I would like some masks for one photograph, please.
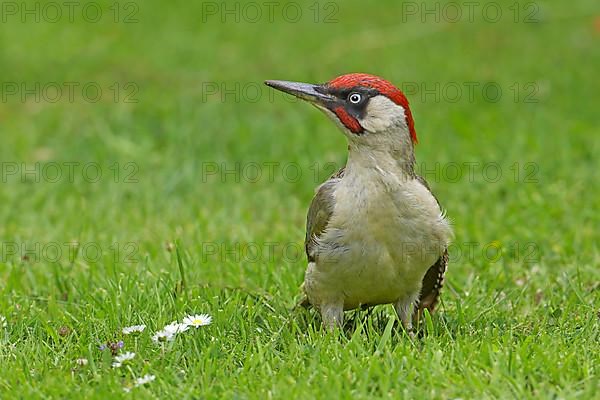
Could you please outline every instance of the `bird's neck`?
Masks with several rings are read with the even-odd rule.
[[[409,139],[401,143],[395,143],[392,145],[368,145],[350,142],[348,148],[347,172],[357,172],[362,169],[376,169],[386,173],[391,173],[398,174],[412,180],[415,176],[415,160],[413,142]]]

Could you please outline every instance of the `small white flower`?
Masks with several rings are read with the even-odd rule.
[[[131,360],[135,357],[136,354],[133,352],[126,352],[122,354],[116,356],[115,359],[118,362],[122,362],[126,361]]]
[[[138,387],[144,385],[153,381],[157,378],[153,375],[148,374],[136,379],[134,382],[132,387],[125,387],[124,390],[126,392],[130,392],[132,388]]]
[[[75,360],[75,363],[80,366],[86,366],[88,363],[88,359],[84,358],[79,358]]]
[[[157,343],[162,342],[168,341],[172,341],[174,338],[174,334],[175,333],[164,330],[162,330],[157,332],[152,336],[152,340]]]
[[[135,383],[135,386],[138,386],[146,384],[151,382],[155,380],[156,379],[155,375],[153,375],[147,374],[140,378],[136,379]]]
[[[126,335],[128,335],[134,333],[142,332],[145,330],[146,326],[147,325],[132,325],[134,326],[125,327],[122,329],[122,333]]]
[[[169,332],[171,332],[173,335],[179,333],[187,331],[189,328],[189,326],[185,324],[179,323],[175,321],[170,324],[164,327],[164,331]]]
[[[124,362],[131,360],[135,357],[135,353],[131,352],[127,352],[122,354],[115,357],[115,362],[113,362],[112,366],[113,368],[117,368],[121,367]]]
[[[0,316],[0,328],[3,328],[7,326],[7,321],[5,316],[1,315]]]
[[[182,320],[185,325],[190,326],[198,328],[202,326],[210,325],[212,322],[212,317],[207,314],[200,314],[196,315],[190,315],[186,317]]]
[[[172,341],[178,333],[184,332],[188,330],[189,326],[185,324],[176,322],[178,321],[173,321],[173,322],[165,326],[162,330],[157,332],[152,336],[152,341],[157,342]]]

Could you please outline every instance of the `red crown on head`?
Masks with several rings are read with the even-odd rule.
[[[404,108],[405,112],[406,121],[413,144],[418,142],[414,125],[414,121],[410,110],[408,101],[404,93],[388,81],[377,76],[363,73],[352,73],[337,77],[327,83],[329,86],[337,89],[351,88],[359,86],[375,89],[380,93],[388,98],[396,104]]]

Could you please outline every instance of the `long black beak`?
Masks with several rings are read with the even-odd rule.
[[[330,104],[335,98],[332,96],[318,90],[323,87],[318,85],[305,83],[273,80],[266,80],[265,84],[273,88],[307,101],[313,103],[324,105]]]

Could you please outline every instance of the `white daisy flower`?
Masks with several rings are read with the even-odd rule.
[[[155,375],[153,375],[147,374],[140,378],[136,379],[135,384],[135,386],[138,386],[146,384],[151,382],[155,380],[156,379]]]
[[[75,360],[75,363],[80,366],[86,366],[88,363],[88,359],[84,358],[79,358]]]
[[[115,358],[116,361],[121,362],[132,360],[135,356],[136,354],[133,352],[125,352],[125,353],[118,355]]]
[[[132,325],[134,326],[125,327],[122,329],[122,333],[126,335],[128,335],[134,333],[142,332],[145,330],[146,326],[147,325]]]
[[[136,379],[134,382],[132,387],[125,387],[124,390],[126,392],[130,392],[132,388],[138,387],[144,385],[153,381],[157,378],[153,375],[148,374]]]
[[[212,322],[212,318],[210,315],[206,314],[199,314],[195,315],[189,315],[183,319],[183,324],[197,328],[201,327],[202,326],[210,325]]]
[[[170,332],[173,334],[175,334],[187,331],[190,327],[188,325],[183,323],[179,323],[175,321],[170,324],[164,327],[164,331]]]
[[[112,366],[113,368],[117,368],[121,367],[124,362],[131,360],[135,357],[135,353],[131,352],[126,352],[115,357],[115,362],[113,362]]]
[[[172,331],[162,330],[157,332],[152,336],[152,340],[157,343],[162,342],[171,341],[174,339],[175,335]]]
[[[172,341],[177,334],[188,330],[189,326],[185,324],[177,322],[178,321],[174,321],[163,328],[163,330],[159,331],[152,336],[152,340],[156,342]]]

